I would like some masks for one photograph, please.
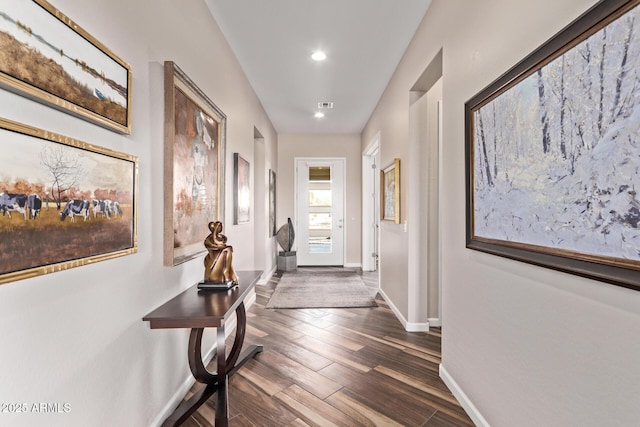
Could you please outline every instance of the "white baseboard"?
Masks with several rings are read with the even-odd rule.
[[[442,327],[442,322],[440,318],[429,318],[428,321],[428,325],[434,327]]]
[[[408,332],[424,332],[429,331],[429,323],[423,323],[407,322],[405,325],[405,330]]]
[[[182,401],[184,397],[191,388],[196,382],[195,378],[190,374],[183,382],[176,392],[171,397],[168,403],[162,409],[157,417],[152,421],[150,425],[156,427],[161,426],[166,419],[172,414]],[[213,358],[216,348],[215,344],[206,354],[203,358],[203,362],[206,366]],[[234,317],[234,321],[229,323],[234,323],[235,319]]]
[[[245,309],[247,310],[255,303],[256,299],[256,293],[254,289],[245,299],[244,301]],[[233,320],[230,324],[227,330],[225,331],[227,336],[230,332],[228,331],[234,330],[236,325],[236,321],[235,316]]]
[[[429,323],[422,323],[408,322],[402,314],[388,297],[381,288],[378,291],[388,304],[394,314],[402,324],[404,328],[407,332],[425,332],[429,330]]]
[[[439,373],[440,377],[454,395],[476,426],[481,427],[490,427],[490,425],[456,382],[447,371],[441,363],[439,366]]]
[[[360,263],[345,263],[344,266],[346,268],[361,268],[362,264]]]
[[[270,272],[269,272],[265,275],[264,273],[259,280],[258,279],[257,285],[266,285],[276,272],[277,270],[277,265],[275,265]]]
[[[161,426],[164,421],[173,413],[182,400],[186,394],[191,388],[195,382],[195,379],[191,376],[183,382],[183,383],[178,389],[172,396],[167,404],[163,408],[158,415],[150,424],[150,426],[155,427]]]
[[[190,373],[175,393],[171,397],[166,405],[162,409],[156,418],[152,421],[151,426],[161,426],[164,421],[171,415],[182,401],[184,397],[191,388],[196,382],[195,378]],[[233,317],[225,327],[225,336],[228,337],[236,329],[237,321],[236,317]],[[215,342],[212,347],[203,358],[203,362],[205,366],[212,360],[216,350]],[[245,309],[249,309],[256,300],[256,293],[253,292],[245,298]]]

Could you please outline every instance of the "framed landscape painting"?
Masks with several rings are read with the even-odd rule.
[[[382,190],[381,205],[381,210],[382,220],[392,221],[396,224],[400,224],[400,159],[396,158],[393,163],[381,171],[381,186]]]
[[[63,270],[134,253],[137,251],[137,198],[138,158],[93,145],[88,143],[0,118],[0,143],[3,147],[2,174],[0,179],[0,238],[5,249],[0,254],[0,284]]]
[[[640,290],[640,94],[640,1],[601,1],[497,80],[466,103],[466,168],[467,182],[466,245],[470,248],[634,289]]]
[[[131,67],[101,43],[45,0],[3,0],[0,4],[0,43],[2,47],[0,57],[0,85],[7,89],[115,131],[128,134],[131,130]]]
[[[250,165],[248,161],[241,157],[238,153],[234,153],[234,224],[242,224],[250,222],[250,203],[251,199],[250,186]]]
[[[164,205],[164,253],[165,265],[173,266],[190,260],[206,252],[203,242],[209,233],[208,224],[212,221],[220,221],[224,223],[225,177],[225,150],[226,116],[189,78],[175,63],[168,61],[164,64],[165,78],[165,150],[164,179],[165,196]]]

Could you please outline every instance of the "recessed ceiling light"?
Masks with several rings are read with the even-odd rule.
[[[320,112],[316,112],[314,116],[314,117],[319,118],[320,118],[324,117],[324,113]]]
[[[313,53],[311,57],[315,60],[318,61],[322,61],[326,59],[326,54],[323,52],[321,51],[317,51]]]

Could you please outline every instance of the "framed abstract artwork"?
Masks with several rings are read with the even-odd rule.
[[[137,207],[138,157],[103,148],[75,139],[0,118],[0,140],[3,148],[2,175],[0,181],[0,238],[5,248],[0,254],[0,284],[67,269],[135,253],[137,249]]]
[[[275,236],[277,232],[276,229],[276,172],[269,168],[269,237]]]
[[[226,116],[195,84],[175,63],[168,61],[164,63],[165,81],[165,109],[164,186],[165,190],[164,211],[164,255],[165,265],[173,266],[190,260],[206,252],[203,242],[209,232],[208,223],[212,221],[224,221],[225,177]]]
[[[466,136],[466,244],[469,248],[630,288],[640,291],[640,111],[640,68],[637,60],[640,56],[640,1],[601,1],[467,102],[465,106]]]
[[[2,47],[0,58],[0,86],[117,132],[129,134],[131,130],[131,67],[88,33],[45,0],[3,0],[0,6],[0,43]]]
[[[400,224],[400,159],[396,158],[393,163],[381,171],[381,186],[382,190],[381,205],[381,220],[393,221],[396,224]]]
[[[237,153],[234,153],[234,224],[242,224],[250,222],[250,204],[251,200],[250,179],[250,163]]]

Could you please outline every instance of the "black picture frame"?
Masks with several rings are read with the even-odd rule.
[[[638,208],[640,176],[631,171],[639,161],[636,126],[640,119],[633,114],[637,105],[635,85],[627,82],[638,78],[638,71],[626,62],[640,51],[640,38],[636,36],[640,1],[607,0],[598,3],[465,103],[466,244],[468,248],[640,291],[640,212]],[[519,138],[505,138],[501,133],[522,132]]]

